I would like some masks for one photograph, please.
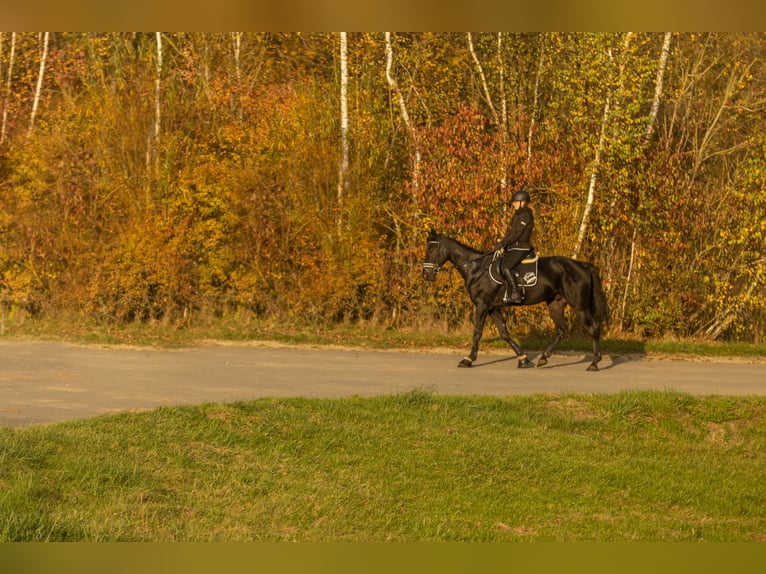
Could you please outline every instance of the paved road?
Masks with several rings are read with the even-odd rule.
[[[159,406],[247,400],[263,397],[318,397],[367,396],[401,393],[418,388],[429,388],[440,394],[520,395],[538,393],[609,393],[624,390],[671,390],[703,395],[710,394],[766,395],[766,362],[723,361],[653,360],[605,355],[600,373],[585,372],[590,359],[584,355],[556,354],[545,368],[516,369],[516,359],[506,352],[481,353],[474,369],[457,369],[461,351],[401,352],[298,348],[266,346],[204,346],[181,350],[164,350],[91,347],[49,342],[0,341],[0,426],[27,426],[88,417],[118,411],[151,409]]]

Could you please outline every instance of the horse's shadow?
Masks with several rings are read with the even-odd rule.
[[[514,356],[512,357],[507,357],[499,358],[479,363],[474,363],[472,368],[476,368],[490,366],[494,364],[502,363],[504,362],[513,361],[518,358]]]
[[[598,366],[600,371],[609,370],[635,360],[634,358],[618,355],[610,355],[611,361],[607,364]],[[587,364],[592,360],[586,356],[584,357],[558,363],[545,365],[540,369],[554,369],[574,366],[572,365]],[[490,366],[496,364],[518,360],[517,356],[509,356],[486,361],[479,363],[474,363],[473,367],[477,368]],[[528,368],[536,368],[536,362],[540,355],[533,355],[528,353],[527,356],[530,361]],[[560,357],[563,355],[557,355]]]

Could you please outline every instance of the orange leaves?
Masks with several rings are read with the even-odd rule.
[[[423,191],[418,199],[418,210],[430,216],[438,228],[457,235],[466,241],[475,245],[489,244],[498,238],[507,222],[502,221],[502,198],[499,194],[500,184],[504,171],[504,166],[500,164],[499,143],[498,135],[476,110],[464,106],[437,128],[421,128],[421,139],[423,146],[423,163],[422,167]]]
[[[520,186],[530,186],[536,217],[536,246],[544,255],[571,251],[607,93],[614,95],[592,221],[583,254],[601,265],[612,296],[625,310],[625,328],[642,333],[688,333],[719,321],[713,332],[745,336],[763,324],[764,245],[766,238],[765,73],[764,35],[674,34],[655,131],[643,148],[662,34],[635,33],[628,45],[623,35],[562,33],[504,34],[500,53],[495,35],[478,34],[473,38],[486,75],[487,90],[476,76],[464,33],[396,33],[396,72],[422,146],[421,187],[411,189],[412,146],[386,82],[383,36],[379,33],[349,33],[349,185],[340,216],[337,194],[340,151],[337,34],[249,33],[232,34],[168,33],[162,79],[163,132],[159,145],[151,138],[156,52],[152,34],[71,33],[53,34],[43,104],[34,138],[24,142],[40,55],[38,35],[19,33],[7,101],[8,133],[0,157],[0,298],[4,304],[38,310],[77,309],[113,321],[183,317],[189,309],[243,309],[322,322],[387,316],[402,326],[435,316],[446,324],[459,324],[469,307],[460,284],[442,275],[436,287],[423,285],[418,273],[425,233],[432,226],[478,247],[489,247],[504,234],[511,213],[502,203]],[[488,105],[489,93],[498,112],[507,103],[504,137]],[[9,42],[0,53],[4,81],[8,72]]]

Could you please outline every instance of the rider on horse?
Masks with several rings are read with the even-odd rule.
[[[531,197],[527,191],[521,190],[512,195],[511,202],[515,210],[507,236],[495,247],[496,256],[504,255],[500,267],[502,275],[507,284],[508,288],[504,297],[505,302],[521,303],[522,299],[513,269],[517,265],[528,255],[533,251],[530,240],[534,227],[534,216],[532,211],[528,206]]]

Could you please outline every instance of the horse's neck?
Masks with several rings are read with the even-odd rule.
[[[450,240],[450,247],[448,250],[448,259],[458,270],[463,275],[465,275],[467,271],[467,264],[481,254],[453,240]]]

